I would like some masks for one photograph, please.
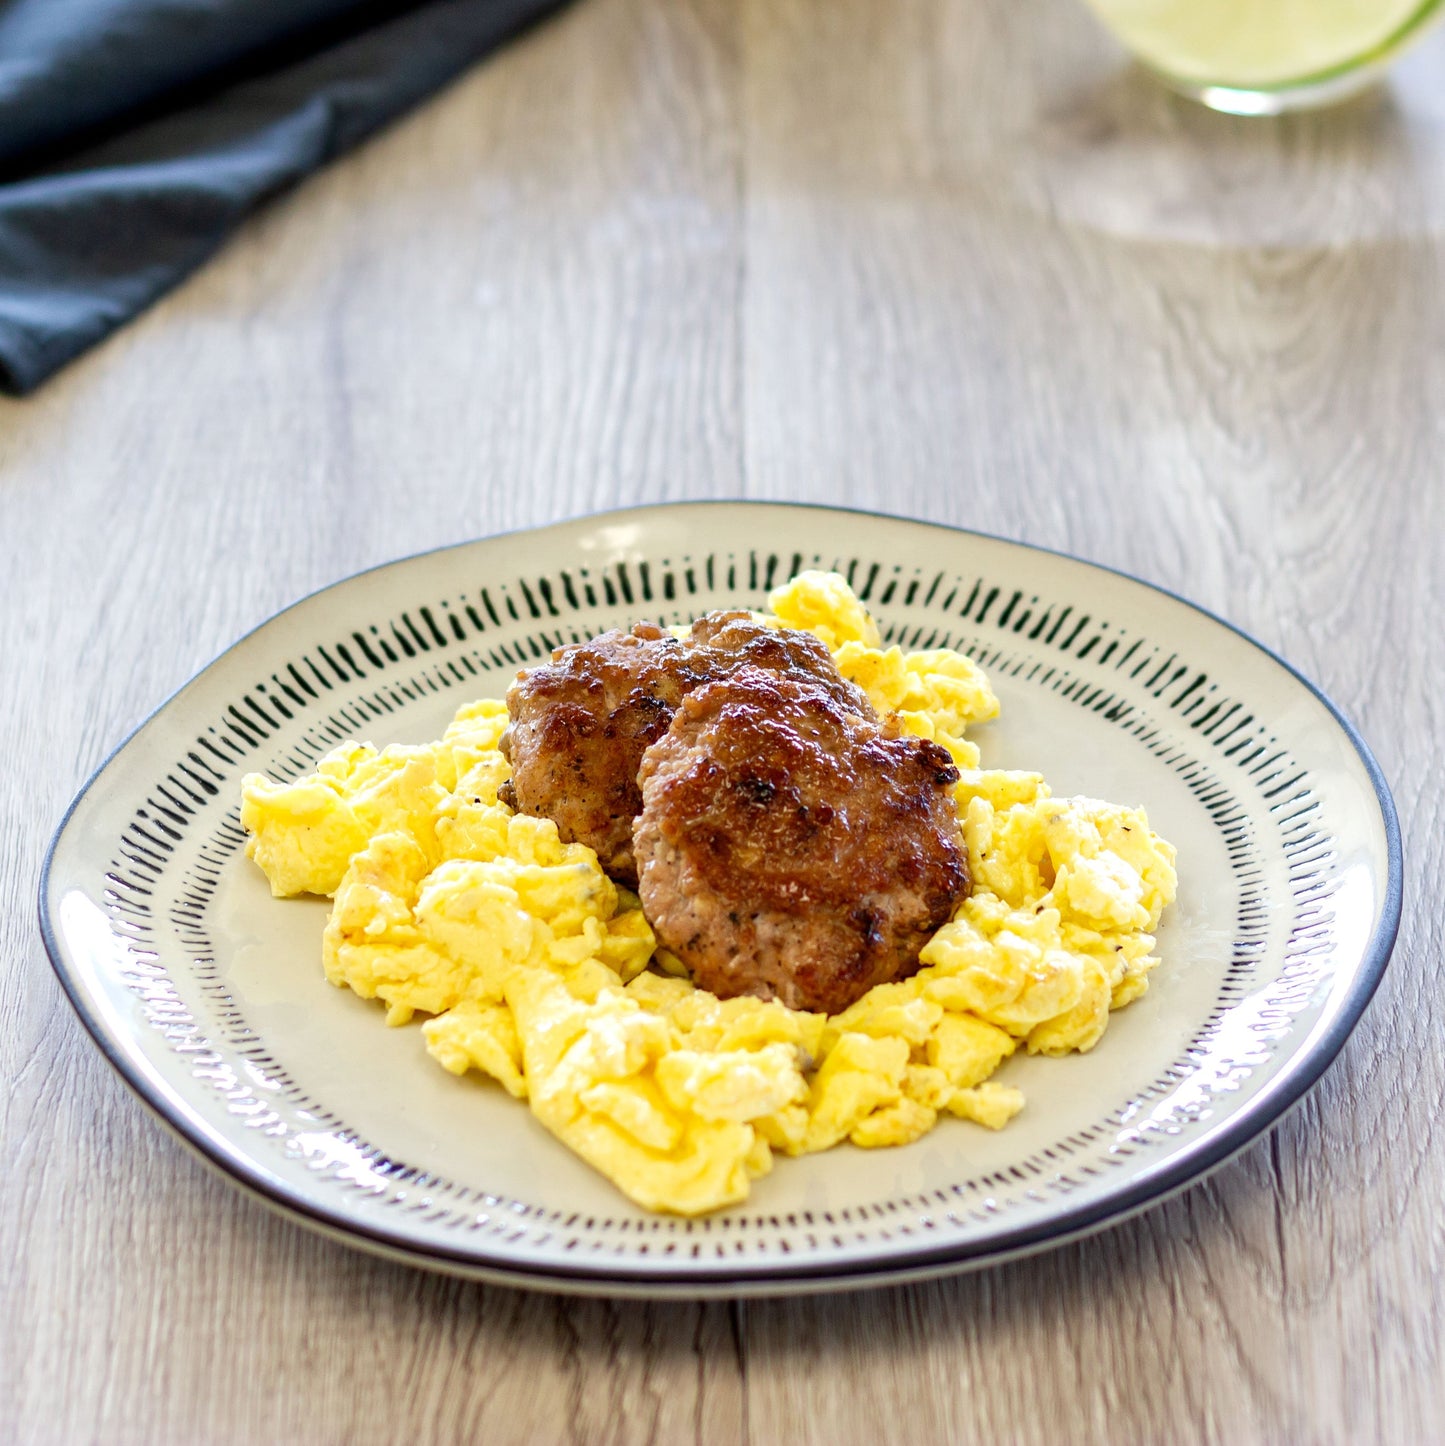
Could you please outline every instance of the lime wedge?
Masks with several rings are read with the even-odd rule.
[[[1089,0],[1102,19],[1140,59],[1169,76],[1185,81],[1242,87],[1280,86],[1375,58],[1375,52],[1395,41],[1418,17],[1435,8],[1436,0],[1265,0]]]

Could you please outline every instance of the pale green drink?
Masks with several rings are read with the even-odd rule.
[[[1088,0],[1097,13],[1141,61],[1175,87],[1220,109],[1249,113],[1268,113],[1340,98],[1364,86],[1440,8],[1441,0]]]

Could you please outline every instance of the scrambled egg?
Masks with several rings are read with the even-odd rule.
[[[335,896],[322,947],[327,979],[385,1004],[388,1024],[406,1025],[420,1012],[426,1049],[447,1071],[489,1075],[555,1135],[643,1207],[691,1216],[741,1201],[779,1153],[805,1155],[848,1141],[865,1148],[905,1144],[930,1131],[945,1113],[998,1130],[1024,1105],[1020,1091],[991,1077],[1016,1050],[1055,1056],[1095,1046],[1114,1011],[1143,994],[1155,964],[1153,931],[1175,891],[1174,850],[1150,830],[1144,811],[1083,798],[1055,799],[1039,774],[985,770],[965,730],[1000,709],[985,675],[955,652],[885,650],[869,612],[837,574],[806,573],[770,595],[768,621],[814,631],[881,713],[898,712],[905,729],[945,745],[963,772],[955,793],[975,891],[924,948],[915,977],[876,987],[839,1016],[810,1015],[749,997],[723,1001],[695,988],[655,940],[636,897],[604,876],[591,849],[561,842],[553,822],[514,814],[497,797],[509,769],[497,746],[508,717],[500,701],[466,705],[435,744],[381,749],[350,743],[323,757],[313,774],[284,785],[253,773],[243,781],[241,820],[249,835],[246,848],[279,897],[307,893]]]

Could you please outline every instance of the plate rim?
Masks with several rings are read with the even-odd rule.
[[[1403,907],[1403,846],[1397,811],[1383,769],[1351,719],[1323,689],[1267,644],[1215,612],[1162,584],[1064,550],[977,529],[871,509],[816,502],[741,497],[642,502],[489,533],[387,559],[320,585],[248,628],[170,693],[115,745],[75,793],[49,840],[40,871],[37,900],[40,931],[50,964],[79,1020],[112,1068],[169,1133],[248,1197],[333,1240],[415,1266],[495,1283],[565,1293],[651,1297],[728,1298],[882,1286],[989,1267],[1069,1243],[1119,1224],[1207,1177],[1278,1124],[1312,1089],[1339,1055],[1377,990],[1397,941]],[[1056,1209],[1040,1221],[1018,1226],[975,1244],[957,1241],[899,1251],[893,1260],[814,1265],[766,1262],[743,1269],[696,1260],[685,1268],[639,1269],[608,1259],[515,1267],[473,1252],[405,1243],[364,1221],[344,1220],[323,1210],[210,1129],[187,1123],[184,1109],[140,1069],[102,1023],[68,964],[51,909],[51,883],[57,852],[79,807],[130,744],[184,693],[256,634],[322,595],[384,570],[486,543],[645,512],[659,514],[712,508],[809,511],[896,523],[1023,549],[1123,579],[1181,604],[1265,655],[1320,704],[1351,745],[1371,785],[1384,831],[1386,874],[1379,921],[1360,954],[1353,981],[1330,1026],[1237,1112],[1192,1145],[1163,1159],[1103,1201]]]

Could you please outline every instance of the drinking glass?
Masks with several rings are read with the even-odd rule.
[[[1240,114],[1263,115],[1338,101],[1366,87],[1445,7],[1445,0],[1087,0],[1093,10],[1142,63],[1173,88],[1215,109]]]

